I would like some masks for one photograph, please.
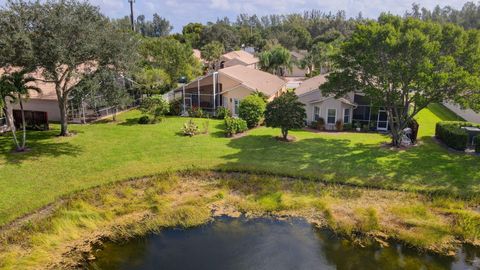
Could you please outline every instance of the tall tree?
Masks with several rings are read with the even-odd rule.
[[[85,75],[102,66],[114,66],[121,69],[127,62],[128,56],[134,55],[133,45],[135,41],[128,32],[117,30],[108,19],[99,12],[99,8],[91,5],[87,2],[82,2],[75,0],[65,0],[41,2],[28,2],[12,0],[7,3],[8,18],[6,20],[10,22],[16,22],[15,27],[19,32],[26,33],[32,50],[32,58],[30,64],[41,69],[46,82],[55,84],[61,119],[61,127],[60,136],[68,136],[67,102],[72,89]],[[12,57],[8,63],[23,66],[18,60]]]
[[[328,82],[320,87],[324,95],[333,94],[337,96],[343,96],[352,91],[361,91],[377,105],[387,110],[389,124],[392,136],[392,144],[397,147],[401,145],[402,132],[413,118],[423,109],[433,102],[438,102],[463,96],[468,96],[470,89],[480,89],[478,62],[480,58],[480,42],[478,42],[478,32],[469,34],[461,27],[450,24],[441,25],[437,23],[421,21],[413,18],[403,19],[396,16],[384,15],[379,18],[378,22],[370,22],[364,25],[358,25],[352,37],[344,43],[339,54],[335,59],[340,69],[328,75]],[[474,34],[475,40],[468,37]]]
[[[283,77],[287,70],[292,70],[293,64],[291,59],[291,55],[289,50],[280,45],[275,45],[272,49],[263,52],[259,54],[260,65],[262,70],[263,70]]]
[[[17,145],[17,151],[25,151],[26,147],[26,127],[25,114],[24,110],[23,101],[29,98],[31,92],[42,92],[34,83],[36,79],[28,75],[29,71],[25,69],[13,72],[4,76],[4,82],[10,86],[10,88],[13,92],[12,94],[16,96],[16,99],[19,103],[21,113],[22,121],[22,140],[20,145]]]
[[[203,31],[205,27],[205,26],[200,23],[190,23],[186,25],[182,28],[182,33],[185,39],[193,48],[198,49],[202,47],[203,43],[201,37]]]
[[[208,62],[210,68],[214,70],[216,69],[218,60],[219,60],[221,56],[225,53],[225,49],[222,43],[221,43],[217,41],[214,41],[202,47],[201,52],[202,58]]]
[[[200,75],[202,70],[201,67],[200,62],[194,57],[192,48],[187,44],[183,44],[172,38],[145,38],[141,44],[139,50],[143,60],[143,67],[148,68],[162,69],[168,74],[171,87],[176,87],[176,84],[181,77],[185,77],[190,80]]]

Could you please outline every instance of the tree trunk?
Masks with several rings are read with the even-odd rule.
[[[282,135],[284,140],[287,141],[288,141],[288,129],[283,129],[282,127]]]
[[[67,99],[62,94],[62,97],[59,97],[58,100],[60,112],[60,118],[61,130],[59,136],[69,136],[68,127],[67,105]]]
[[[22,123],[23,134],[22,135],[22,144],[20,149],[18,150],[23,151],[25,150],[26,140],[26,129],[25,114],[23,106],[23,102],[21,96],[22,95],[18,95],[20,108],[21,109]]]
[[[3,109],[7,122],[7,126],[9,126],[12,133],[13,140],[17,151],[20,151],[20,145],[16,135],[16,128],[14,123],[13,118],[9,113],[7,108],[5,106]]]

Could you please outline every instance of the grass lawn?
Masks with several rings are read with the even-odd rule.
[[[310,177],[325,181],[407,190],[446,191],[452,194],[473,194],[480,191],[480,157],[451,153],[435,143],[432,139],[435,123],[441,120],[450,120],[456,118],[441,106],[435,105],[419,114],[421,145],[406,151],[399,152],[379,147],[381,143],[389,141],[388,137],[378,134],[344,133],[313,133],[305,131],[291,132],[299,140],[293,143],[278,142],[272,136],[280,134],[279,130],[260,128],[251,131],[248,136],[237,139],[224,138],[220,128],[223,122],[209,119],[209,134],[191,138],[181,136],[179,132],[186,118],[171,117],[156,125],[137,125],[136,120],[141,114],[135,110],[119,116],[119,123],[105,123],[71,126],[71,130],[77,132],[76,136],[65,138],[54,137],[58,132],[58,126],[47,132],[28,132],[28,144],[32,149],[29,153],[11,154],[11,137],[0,137],[0,225],[41,207],[68,193],[114,181],[154,174],[167,170],[193,168],[247,170]],[[199,126],[206,120],[196,119]]]

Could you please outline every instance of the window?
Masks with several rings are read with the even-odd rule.
[[[337,113],[336,109],[328,109],[327,112],[327,124],[335,124],[336,120],[336,113]]]
[[[320,117],[320,108],[316,106],[314,106],[314,121],[318,121]]]
[[[239,105],[240,101],[237,99],[235,99],[233,100],[234,104],[234,114],[237,115],[239,114]]]
[[[350,123],[350,109],[348,108],[346,109],[344,109],[344,118],[343,120],[345,124]]]

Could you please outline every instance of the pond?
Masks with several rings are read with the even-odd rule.
[[[480,251],[465,247],[459,251],[457,257],[446,257],[420,253],[416,250],[394,243],[385,248],[378,246],[361,247],[336,236],[329,231],[317,229],[301,219],[283,221],[265,218],[249,219],[224,217],[205,225],[190,229],[168,229],[156,234],[152,234],[142,238],[137,238],[124,243],[108,243],[96,254],[97,260],[90,265],[90,269],[163,269],[167,270],[174,269],[261,269],[270,270],[293,269],[480,269]]]

